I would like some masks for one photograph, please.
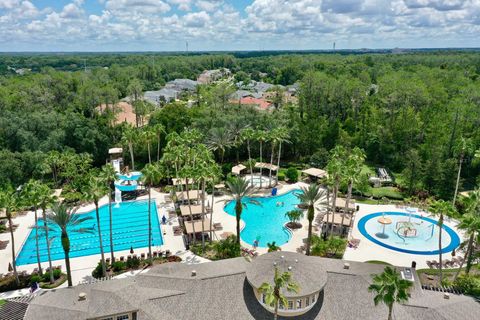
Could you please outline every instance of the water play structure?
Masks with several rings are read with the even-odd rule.
[[[438,254],[440,251],[438,245],[438,235],[442,231],[442,246],[441,251],[444,253],[449,252],[458,247],[460,243],[460,239],[457,233],[451,228],[444,224],[442,228],[438,228],[438,223],[435,219],[421,215],[413,214],[413,210],[406,212],[381,212],[369,214],[361,218],[358,223],[358,228],[361,234],[373,243],[389,249],[405,253],[431,255]]]

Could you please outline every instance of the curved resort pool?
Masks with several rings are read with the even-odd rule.
[[[389,249],[404,253],[424,255],[435,255],[439,254],[438,240],[439,232],[440,231],[437,225],[437,220],[413,214],[411,215],[401,212],[379,212],[367,215],[360,219],[358,223],[358,228],[362,235],[376,244]],[[460,242],[460,238],[454,230],[444,224],[442,230],[442,253],[450,252],[459,246]],[[386,224],[382,224],[378,221],[386,222]]]
[[[129,250],[131,247],[138,248],[148,247],[148,201],[130,201],[126,202],[122,202],[118,208],[115,204],[112,204],[114,251]],[[72,233],[69,234],[71,245],[70,258],[99,254],[100,250],[95,210],[89,212],[80,214],[90,216],[93,218],[82,223],[79,227],[94,227],[94,233],[88,233],[84,234]],[[23,265],[37,262],[36,254],[35,231],[33,228],[25,241],[20,252],[17,257],[17,265]],[[106,256],[109,256],[110,248],[109,210],[107,204],[99,208],[100,221],[102,233],[103,247]],[[60,231],[55,225],[49,225],[52,230],[48,232],[51,239],[51,260],[65,259],[60,237]],[[152,228],[152,238],[153,248],[163,244],[160,226],[157,213],[155,201],[151,201]],[[39,239],[40,257],[42,262],[48,261],[45,233],[40,228],[38,239]],[[38,224],[43,227],[43,220],[39,218]]]
[[[244,201],[248,207],[243,209],[241,218],[244,223],[244,227],[241,232],[241,240],[253,246],[255,240],[258,240],[258,247],[267,247],[267,243],[271,243],[275,241],[276,245],[282,245],[288,242],[291,237],[290,231],[284,227],[285,223],[289,221],[287,217],[285,217],[285,213],[296,208],[299,203],[299,201],[295,194],[299,194],[300,190],[293,190],[282,195],[267,197],[258,197],[248,198]],[[230,201],[224,208],[225,212],[235,217],[234,202]],[[249,198],[258,201],[261,205],[256,205],[248,202]],[[283,203],[283,205],[277,205],[277,203]]]

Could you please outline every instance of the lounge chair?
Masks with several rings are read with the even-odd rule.
[[[360,239],[356,239],[352,238],[353,239],[349,240],[348,245],[350,248],[354,248],[354,249],[358,248],[360,241]]]
[[[460,256],[456,256],[458,257],[455,257],[451,260],[454,260],[457,265],[460,266],[464,260],[464,258]]]
[[[216,231],[222,230],[223,228],[222,224],[220,223],[214,223],[213,226]]]

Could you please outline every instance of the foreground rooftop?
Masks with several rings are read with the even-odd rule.
[[[25,316],[26,320],[87,319],[107,319],[111,316],[127,314],[131,317],[135,312],[137,320],[204,319],[269,319],[273,317],[259,302],[247,278],[247,274],[264,277],[251,268],[256,264],[241,258],[206,263],[193,266],[179,263],[170,263],[154,267],[147,272],[134,277],[103,282],[44,292],[31,301]],[[309,269],[308,273],[310,277],[315,265],[326,274],[326,283],[315,304],[309,311],[294,319],[377,319],[386,318],[387,308],[383,306],[374,307],[373,296],[367,289],[371,280],[371,274],[383,272],[384,266],[350,261],[350,269],[344,269],[344,261],[340,260],[303,256],[306,260],[300,260],[299,264],[305,263]],[[447,301],[440,292],[422,291],[417,280],[411,298],[407,305],[396,305],[394,309],[395,319],[473,319],[480,314],[480,305],[470,297],[453,294]],[[312,283],[323,285],[322,271],[319,280],[312,276]],[[268,261],[275,255],[267,254],[261,261]],[[287,259],[294,259],[294,253],[289,253]],[[273,269],[266,278],[273,278]],[[306,278],[298,278],[299,282],[305,283]],[[80,299],[81,294],[86,296],[84,300]],[[293,281],[297,274],[297,270],[293,275]]]

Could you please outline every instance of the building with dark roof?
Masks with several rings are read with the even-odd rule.
[[[374,306],[372,293],[368,292],[372,274],[382,272],[385,266],[355,262],[349,262],[348,268],[342,260],[311,257],[289,252],[277,252],[261,256],[250,262],[243,258],[237,258],[194,265],[178,263],[169,263],[153,267],[149,271],[130,278],[114,280],[43,292],[31,301],[25,315],[25,320],[52,320],[69,319],[122,320],[127,319],[150,320],[197,319],[201,320],[224,319],[273,319],[272,313],[263,305],[256,292],[256,287],[263,281],[273,281],[274,262],[280,267],[288,267],[294,265],[291,269],[293,281],[297,281],[301,287],[297,294],[289,295],[287,299],[296,301],[291,306],[291,315],[295,315],[295,319],[313,319],[330,320],[359,319],[374,320],[387,318],[387,308],[383,306]],[[415,285],[411,293],[411,297],[407,304],[395,304],[394,309],[394,320],[410,320],[475,319],[480,313],[480,305],[470,297],[461,295],[451,295],[445,300],[443,293],[422,290],[418,279],[414,279]],[[309,300],[309,310],[297,310],[297,298],[315,294],[315,300]],[[306,303],[304,299],[300,308]]]

